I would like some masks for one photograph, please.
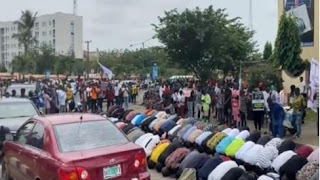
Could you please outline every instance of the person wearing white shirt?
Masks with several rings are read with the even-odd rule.
[[[178,95],[177,95],[178,111],[178,115],[184,118],[185,116],[185,97],[182,90],[180,90]]]
[[[116,106],[117,104],[119,107],[120,103],[120,99],[119,94],[120,89],[117,83],[114,88],[114,93],[116,102]]]

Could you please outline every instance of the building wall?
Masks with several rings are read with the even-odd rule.
[[[314,45],[312,46],[308,46],[302,47],[302,51],[301,56],[303,60],[307,60],[312,61],[310,60],[315,59],[319,61],[319,35],[319,0],[314,0]],[[282,75],[282,76],[284,83],[283,83],[285,90],[290,91],[290,86],[293,84],[298,86],[302,86],[302,85],[299,80],[300,77],[304,77],[304,80],[307,81],[309,77],[308,76],[309,72],[304,72],[298,77],[293,77],[289,75],[284,71],[283,70]],[[284,11],[284,0],[278,0],[278,16],[280,20],[280,17]]]
[[[51,45],[57,54],[68,54],[73,51],[76,58],[83,58],[83,46],[82,17],[70,14],[60,13],[56,13],[54,14],[44,15],[37,17],[33,31],[33,34],[39,42],[35,46],[39,47],[43,44]],[[23,49],[22,45],[19,46],[18,40],[12,37],[13,34],[18,32],[17,27],[13,22],[0,22],[0,62],[4,63],[8,69],[10,65],[15,56],[23,53]]]

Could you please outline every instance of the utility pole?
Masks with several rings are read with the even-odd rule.
[[[89,41],[85,41],[85,42],[87,45],[87,63],[86,68],[87,74],[87,78],[89,78],[89,64],[90,56],[89,58],[90,54],[89,55],[90,51],[89,53],[90,47],[90,43],[92,42],[90,39]]]
[[[74,0],[73,3],[73,14],[76,15],[77,15],[77,0]]]

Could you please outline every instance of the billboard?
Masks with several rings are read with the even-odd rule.
[[[296,19],[301,41],[301,46],[313,46],[314,44],[314,0],[284,0],[284,7],[287,14],[288,15],[292,15],[297,18]]]

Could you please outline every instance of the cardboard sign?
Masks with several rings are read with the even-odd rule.
[[[264,101],[262,92],[253,92],[252,95],[252,110],[255,111],[264,111]]]

